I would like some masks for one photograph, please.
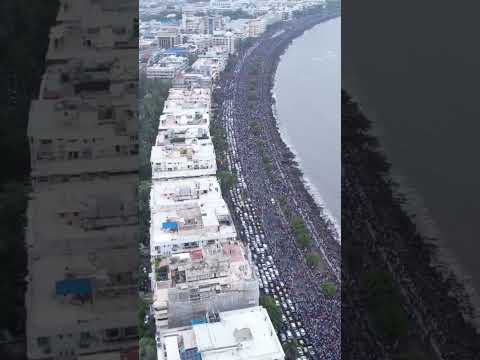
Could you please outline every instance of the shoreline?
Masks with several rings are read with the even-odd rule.
[[[413,186],[409,185],[407,178],[393,171],[392,170],[391,175],[393,182],[399,186],[395,191],[396,195],[405,197],[406,201],[401,206],[405,212],[419,229],[419,233],[424,237],[423,241],[428,245],[434,247],[434,251],[431,257],[431,264],[438,272],[444,281],[449,281],[453,277],[460,287],[449,291],[449,294],[453,296],[459,302],[460,310],[466,321],[471,323],[476,329],[477,333],[480,333],[480,295],[477,289],[472,283],[472,277],[461,262],[452,248],[443,237],[436,224],[435,220],[430,214],[428,209],[425,205],[422,197]],[[380,146],[380,150],[385,153],[384,149]]]
[[[232,190],[226,192],[226,199],[242,241],[250,242],[235,208],[233,198],[243,197],[252,208],[265,234],[264,241],[270,250],[281,277],[289,290],[298,307],[296,317],[303,322],[319,358],[341,359],[341,340],[340,243],[336,239],[336,231],[325,215],[323,207],[313,197],[292,151],[282,138],[274,111],[273,89],[277,67],[281,57],[293,40],[315,25],[339,16],[339,8],[335,8],[274,25],[248,47],[244,48],[230,60],[226,70],[220,78],[214,99],[219,114],[212,123],[213,133],[225,132],[226,147],[224,153],[217,152],[218,171],[227,170],[236,174],[238,182]],[[312,242],[306,249],[300,247],[291,222],[297,217],[303,220]],[[317,267],[309,267],[305,257],[311,252],[317,252],[321,264]],[[333,282],[335,289],[333,296],[327,296],[322,288],[325,282]]]
[[[442,277],[444,281],[448,281],[453,276],[460,287],[449,292],[460,304],[462,314],[467,322],[469,322],[475,327],[477,332],[480,333],[480,289],[477,289],[472,282],[470,273],[460,261],[458,256],[442,235],[437,225],[435,220],[424,203],[424,200],[418,191],[409,182],[407,177],[395,170],[395,165],[392,165],[390,172],[390,177],[397,186],[394,192],[398,197],[403,197],[407,200],[400,205],[418,228],[420,233],[423,237],[426,244],[434,247],[434,252],[431,257],[431,264],[439,273]],[[388,151],[381,143],[382,136],[384,131],[383,127],[372,120],[372,124],[371,135],[380,140],[379,150],[383,153],[388,160]],[[352,100],[357,103],[361,112],[365,113],[357,98],[352,96]]]
[[[285,145],[294,156],[294,161],[298,164],[298,168],[303,172],[301,176],[306,190],[316,203],[318,207],[322,209],[324,220],[330,222],[335,232],[334,236],[339,243],[341,243],[341,225],[333,215],[331,211],[327,207],[326,203],[321,195],[321,193],[305,173],[305,171],[302,167],[302,160],[295,147],[289,139],[286,130],[282,131],[279,126],[279,133]],[[276,107],[277,102],[275,94],[272,87],[272,111],[278,125],[280,124],[280,118],[278,114],[277,105]]]
[[[446,273],[434,261],[438,258],[439,242],[428,238],[420,229],[408,208],[409,197],[404,192],[405,188],[396,182],[396,178],[375,135],[371,131],[371,122],[362,113],[361,107],[342,90],[342,105],[346,111],[342,118],[342,159],[346,172],[342,180],[342,197],[347,203],[347,228],[357,242],[361,239],[361,245],[367,249],[370,255],[369,264],[376,268],[386,267],[393,276],[393,282],[400,291],[403,304],[411,320],[410,325],[423,338],[424,344],[439,358],[448,359],[459,354],[474,354],[479,345],[478,333],[466,315],[471,311],[465,304],[466,289],[450,271]],[[356,279],[362,273],[351,259],[347,265],[347,271],[352,279]],[[369,232],[364,232],[363,237],[356,239],[361,233],[364,222],[369,224]],[[357,253],[350,242],[350,248],[345,248],[345,252]],[[351,293],[362,290],[354,287],[353,283],[349,283]],[[368,163],[367,159],[376,160]]]
[[[277,101],[275,90],[278,80],[278,67],[280,64],[282,59],[294,41],[302,37],[306,33],[318,26],[341,17],[340,14],[339,16],[330,18],[323,20],[308,28],[300,35],[292,39],[279,56],[273,76],[273,80],[270,92],[271,92],[272,112],[277,125],[279,134],[283,142],[288,149],[294,156],[293,160],[296,162],[297,166],[301,172],[301,179],[303,182],[305,188],[312,198],[316,203],[318,208],[321,209],[321,215],[323,220],[330,223],[334,232],[335,239],[341,244],[341,217],[336,218],[328,207],[327,204],[318,188],[308,176],[302,166],[302,159],[289,137],[286,128],[281,127],[282,122],[278,112]]]
[[[290,38],[288,42],[282,47],[277,49],[277,53],[275,56],[273,69],[270,75],[270,92],[269,92],[272,114],[276,131],[276,135],[280,138],[280,145],[284,147],[284,151],[292,155],[293,162],[290,170],[296,173],[294,176],[301,185],[310,199],[310,205],[314,208],[318,215],[324,222],[330,234],[338,244],[341,244],[341,228],[333,216],[326,207],[326,204],[323,200],[320,193],[307,177],[301,168],[301,160],[293,145],[287,142],[282,133],[279,124],[279,119],[276,107],[276,101],[274,91],[276,76],[281,59],[291,45],[294,40],[304,35],[304,33],[321,24],[333,19],[340,17],[340,14],[328,16],[304,28],[301,32]]]

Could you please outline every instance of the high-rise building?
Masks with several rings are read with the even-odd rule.
[[[138,299],[137,256],[139,229],[137,206],[138,160],[137,112],[138,52],[138,40],[135,28],[136,1],[124,0],[118,7],[108,1],[61,0],[56,24],[51,30],[46,62],[47,66],[37,99],[32,102],[28,127],[28,135],[30,146],[32,190],[28,204],[26,238],[28,246],[28,283],[26,296],[27,354],[30,359],[84,359],[99,354],[112,357],[130,354],[138,347],[137,308]]]

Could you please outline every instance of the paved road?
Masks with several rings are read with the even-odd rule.
[[[264,293],[274,296],[278,301],[287,320],[280,332],[295,334],[296,322],[300,322],[307,334],[296,338],[314,347],[314,359],[341,359],[340,316],[340,295],[326,299],[320,285],[328,280],[340,285],[340,245],[335,236],[333,227],[319,210],[293,167],[284,162],[289,153],[282,141],[276,127],[276,122],[273,116],[271,90],[278,57],[292,39],[300,34],[307,28],[320,21],[318,17],[311,18],[281,26],[284,31],[273,29],[237,58],[231,70],[224,74],[214,95],[218,110],[216,119],[226,130],[228,147],[226,168],[237,173],[238,183],[228,194],[227,199],[242,240],[248,243],[254,255]],[[323,261],[318,269],[310,269],[305,262],[305,251],[297,247],[296,239],[283,208],[279,205],[282,198],[288,199],[288,208],[305,221],[314,243],[312,247],[322,255]],[[272,163],[271,174],[266,170],[263,158],[267,153]],[[252,122],[259,125],[258,133],[252,132]],[[280,275],[274,276],[276,269]],[[288,304],[292,302],[293,310]]]

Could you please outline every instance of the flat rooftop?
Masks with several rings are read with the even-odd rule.
[[[81,1],[71,0],[61,0],[60,5],[59,12],[57,16],[57,21],[61,21],[68,22],[77,21],[91,14],[92,11],[101,12],[108,12],[114,10],[117,14],[119,9],[122,11],[137,11],[138,3],[136,0],[117,0],[113,8],[110,0],[85,0]]]
[[[130,0],[121,0],[113,7],[108,0],[98,2],[88,1],[88,7],[81,8],[69,1],[64,1],[60,8],[57,18],[58,24],[51,29],[49,47],[47,51],[47,60],[65,60],[71,58],[81,58],[90,57],[100,50],[110,51],[117,48],[122,50],[126,47],[138,47],[138,42],[134,28],[133,16],[135,12],[134,2]]]
[[[160,117],[159,130],[192,127],[201,127],[208,130],[209,122],[210,118],[209,114],[211,103],[211,93],[209,89],[203,88],[181,89],[183,88],[171,88],[167,99],[164,105],[163,113]]]
[[[138,77],[138,66],[136,63],[137,54],[131,51],[127,50],[121,56],[113,57],[105,53],[104,59],[100,56],[89,59],[74,59],[61,63],[49,65],[43,77],[40,93],[40,99],[53,99],[66,98],[78,95],[85,96],[90,92],[98,95],[98,91],[109,92],[113,95],[123,94],[121,95],[136,94],[136,87],[134,83]],[[132,68],[132,64],[137,65]]]
[[[156,139],[155,146],[161,147],[162,146],[177,146],[209,144],[210,140],[209,130],[207,126],[182,126],[182,123],[189,121],[188,117],[181,117],[177,120],[180,121],[169,128],[159,130]],[[203,118],[198,118],[192,117],[191,122],[205,123],[207,121]]]
[[[57,334],[69,329],[92,328],[130,326],[137,323],[138,283],[136,276],[138,265],[138,252],[136,246],[125,249],[110,249],[88,253],[57,256],[42,256],[38,258],[34,257],[29,259],[29,278],[26,298],[27,316],[27,324],[30,334]]]
[[[151,246],[152,254],[156,254],[155,247],[164,244],[173,242],[177,240],[184,241],[196,241],[235,238],[236,232],[226,204],[222,197],[217,180],[213,177],[153,182],[151,194]]]
[[[176,108],[198,108],[196,107],[204,108],[208,108],[211,102],[211,93],[210,89],[206,88],[194,88],[190,89],[174,88],[169,89],[169,95],[164,107],[164,112],[170,111],[174,112]]]
[[[198,106],[197,108],[193,107],[188,109],[182,108],[178,108],[173,111],[165,111],[160,117],[159,126],[159,130],[168,129],[182,128],[189,127],[191,128],[196,127],[201,127],[208,130],[210,117],[208,112],[204,109],[206,108]]]
[[[204,360],[243,360],[247,359],[256,360],[284,360],[284,353],[275,331],[266,311],[262,306],[224,312],[219,313],[219,321],[192,325],[194,326],[174,329],[164,331],[161,337],[158,355],[159,360],[175,360],[180,359],[179,354],[191,353],[192,357],[199,356]]]
[[[183,203],[194,202],[200,199],[203,201],[209,201],[209,199],[213,199],[217,201],[221,195],[220,184],[215,176],[206,176],[204,177],[196,177],[184,179],[157,181],[153,183],[151,191],[151,207],[153,210],[171,206],[175,206]]]
[[[192,177],[206,175],[214,175],[216,172],[216,158],[213,144],[208,135],[208,131],[197,131],[200,129],[191,129],[185,132],[167,131],[158,132],[157,141],[157,145],[152,147],[151,154],[152,172],[154,178],[163,178]]]
[[[45,139],[62,137],[79,138],[85,135],[104,137],[118,137],[137,134],[136,113],[136,95],[124,96],[117,97],[106,93],[105,96],[92,99],[83,99],[76,97],[63,99],[39,100],[33,101],[30,111],[28,129],[29,136]]]
[[[255,281],[255,276],[248,258],[247,251],[240,242],[234,241],[225,243],[208,245],[185,252],[175,254],[165,258],[154,260],[155,278],[154,298],[156,307],[163,307],[167,306],[168,293],[171,289],[175,289],[179,291],[188,291],[201,288],[202,293],[209,289],[218,293],[224,290],[231,291],[239,286],[243,281]]]
[[[31,194],[28,206],[27,242],[30,247],[29,253],[50,255],[68,252],[84,252],[117,246],[134,245],[138,240],[138,210],[137,193],[138,177],[131,176],[124,179],[118,179],[114,182],[106,180],[99,180],[76,183],[60,183]]]

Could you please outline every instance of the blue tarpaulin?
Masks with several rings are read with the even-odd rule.
[[[56,294],[59,295],[75,294],[76,295],[90,295],[92,292],[92,288],[90,279],[65,279],[67,280],[56,281]]]
[[[166,230],[178,230],[178,226],[177,222],[171,221],[167,221],[162,224],[162,228]]]
[[[192,321],[191,319],[191,323],[192,327],[194,325],[202,324],[206,323],[206,319],[193,319]]]
[[[181,351],[180,356],[181,360],[202,360],[202,358],[201,353],[199,353],[197,348],[196,347],[194,348],[188,349]]]
[[[165,55],[185,56],[186,56],[190,53],[189,52],[188,48],[170,48],[165,50]]]

